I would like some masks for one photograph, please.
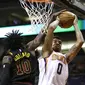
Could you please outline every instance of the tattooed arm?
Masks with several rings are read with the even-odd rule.
[[[60,21],[56,19],[56,20],[52,22],[49,26],[48,31],[45,38],[44,43],[42,50],[42,54],[43,58],[45,58],[49,56],[52,52],[52,43],[54,34],[53,33],[57,26],[58,26],[59,22]]]
[[[36,37],[36,38],[28,43],[27,44],[26,46],[28,50],[32,51],[33,50],[34,50],[42,43],[45,36],[46,35],[45,32],[41,31]]]
[[[73,60],[76,55],[77,55],[81,48],[84,42],[84,39],[82,34],[79,28],[78,27],[78,20],[76,15],[75,14],[75,19],[73,25],[75,30],[76,38],[77,38],[76,42],[66,54],[67,61],[68,63]]]

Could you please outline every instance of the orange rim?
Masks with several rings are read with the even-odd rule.
[[[50,2],[51,3],[53,1],[49,0],[27,0],[25,1],[32,2],[40,2],[41,3],[45,2],[46,3]]]

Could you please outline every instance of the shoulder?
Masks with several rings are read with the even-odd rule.
[[[38,61],[43,60],[42,56],[41,55],[38,59]]]

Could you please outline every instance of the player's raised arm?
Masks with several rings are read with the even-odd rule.
[[[76,15],[75,14],[75,19],[73,24],[75,31],[76,37],[77,39],[75,43],[71,48],[70,50],[69,48],[69,50],[66,54],[67,61],[68,63],[73,60],[73,58],[77,55],[81,48],[84,42],[84,39],[82,34],[78,26],[78,20]]]
[[[51,22],[55,20],[57,16],[58,15],[64,11],[66,11],[66,9],[64,9],[58,12],[53,13],[50,18],[48,24],[47,28],[45,28],[41,29],[40,33],[37,35],[35,39],[27,43],[26,48],[27,46],[28,50],[34,50],[35,49],[41,44],[45,37],[47,30],[48,29],[49,29],[48,25],[49,26]]]
[[[57,26],[58,26],[59,22],[59,20],[57,19],[51,23],[48,28],[48,31],[45,38],[44,43],[42,50],[42,54],[44,58],[49,56],[51,54],[52,50],[52,42],[54,34],[53,33]]]

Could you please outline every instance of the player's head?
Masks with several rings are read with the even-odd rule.
[[[52,44],[52,49],[57,52],[60,52],[61,50],[62,41],[61,40],[58,36],[54,36]]]
[[[8,33],[4,36],[8,37],[6,39],[7,44],[7,48],[10,49],[15,50],[20,48],[21,46],[22,48],[22,39],[21,34],[23,33],[19,33],[19,30],[15,30],[15,32],[13,29],[11,33]]]

